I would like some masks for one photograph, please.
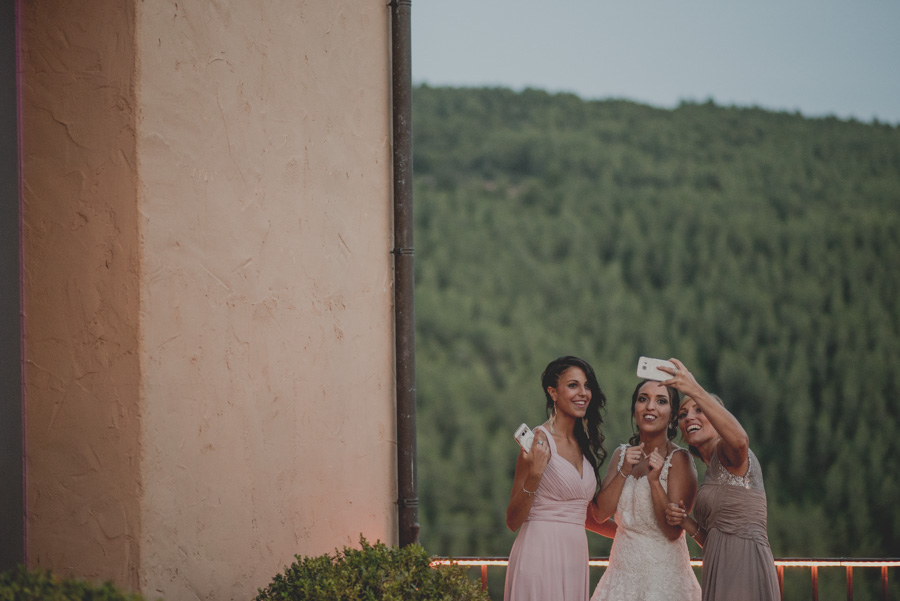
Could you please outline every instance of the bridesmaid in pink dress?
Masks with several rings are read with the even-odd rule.
[[[504,601],[587,601],[589,594],[588,548],[585,527],[611,537],[615,527],[594,523],[588,519],[588,506],[597,490],[597,474],[606,454],[602,445],[601,412],[606,400],[591,366],[578,357],[566,356],[552,361],[541,376],[549,420],[536,428],[531,453],[519,452],[507,513],[507,526],[518,533],[510,554],[504,593]]]

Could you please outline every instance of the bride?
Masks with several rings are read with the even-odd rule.
[[[689,512],[697,491],[697,473],[688,451],[670,442],[677,432],[677,418],[680,400],[678,392],[655,381],[642,381],[632,395],[632,415],[638,430],[627,445],[621,444],[613,454],[600,490],[591,506],[595,519],[601,523],[614,513],[617,529],[608,565],[590,601],[700,601],[701,593],[699,583],[690,565],[690,559],[682,528],[666,523],[666,508],[669,502],[683,503]]]

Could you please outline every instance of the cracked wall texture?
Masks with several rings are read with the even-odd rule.
[[[29,562],[69,574],[114,580],[155,599],[248,599],[298,554],[315,555],[367,538],[396,543],[396,455],[394,416],[390,209],[389,7],[373,0],[127,2],[38,0],[23,4],[22,20],[25,213],[26,413],[26,494]]]

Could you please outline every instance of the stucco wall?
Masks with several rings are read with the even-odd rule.
[[[198,0],[139,5],[141,228],[145,285],[142,289],[144,431],[143,590],[179,599],[245,599],[298,554],[316,554],[357,542],[360,533],[394,543],[396,529],[390,241],[389,11],[382,0],[351,0],[214,3]]]
[[[29,563],[52,567],[61,573],[106,578],[133,585],[137,583],[140,495],[139,449],[140,429],[138,330],[139,277],[136,190],[133,12],[127,4],[114,11],[97,1],[22,1],[22,104],[24,208],[26,407],[26,541]]]
[[[106,577],[140,588],[150,599],[251,599],[295,554],[314,555],[366,538],[396,543],[396,457],[394,416],[390,209],[389,7],[382,0],[110,2],[45,2],[26,3],[28,60],[26,139],[26,281],[29,561],[73,574]]]

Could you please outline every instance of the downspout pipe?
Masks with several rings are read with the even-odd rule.
[[[416,462],[416,416],[413,219],[412,170],[412,140],[411,23],[410,18],[411,0],[391,0],[392,70],[393,199],[394,279],[395,335],[395,366],[396,372],[399,545],[404,546],[418,542],[419,531]]]

